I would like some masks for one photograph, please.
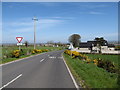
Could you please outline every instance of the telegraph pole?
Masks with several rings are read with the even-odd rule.
[[[34,20],[34,49],[36,49],[36,21],[37,21],[39,20],[35,17],[31,20]]]

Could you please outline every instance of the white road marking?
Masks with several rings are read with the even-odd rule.
[[[19,75],[15,78],[6,84],[1,87],[0,90],[4,88],[15,81],[16,80],[22,76],[22,74]]]
[[[71,72],[68,66],[67,65],[65,60],[64,59],[62,54],[64,53],[61,54],[61,55],[65,64],[66,67],[71,77],[74,84],[77,89],[78,90],[79,90],[79,88]]]
[[[60,59],[62,59],[62,57],[57,57]]]
[[[57,58],[53,56],[54,57],[48,57],[51,58]]]
[[[41,60],[39,61],[41,62],[45,60],[43,59]]]

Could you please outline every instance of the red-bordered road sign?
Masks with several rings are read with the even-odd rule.
[[[20,43],[22,41],[23,37],[16,37],[17,41]]]

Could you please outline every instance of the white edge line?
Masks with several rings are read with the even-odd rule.
[[[15,81],[16,80],[22,76],[22,74],[19,75],[15,78],[6,84],[1,87],[0,90],[4,88]]]
[[[34,55],[20,59],[18,59],[14,61],[9,62],[4,64],[0,64],[0,66],[2,66],[6,65],[20,61],[24,60],[25,59],[26,59],[40,55],[45,54],[47,53],[42,53],[40,54]]]
[[[79,90],[79,88],[71,72],[69,68],[66,63],[66,62],[63,57],[62,54],[63,56],[63,52],[61,55],[66,67],[71,77],[74,84],[77,89],[78,90]]]
[[[39,61],[41,62],[45,60],[43,59],[41,60]]]

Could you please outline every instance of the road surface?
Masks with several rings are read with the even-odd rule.
[[[62,54],[63,50],[59,51],[55,51],[42,54],[35,56],[16,62],[5,65],[2,66],[2,76],[3,80],[2,85],[3,87],[1,88],[75,88],[75,86],[69,73],[67,68],[66,67],[62,57],[61,56],[61,52]]]

